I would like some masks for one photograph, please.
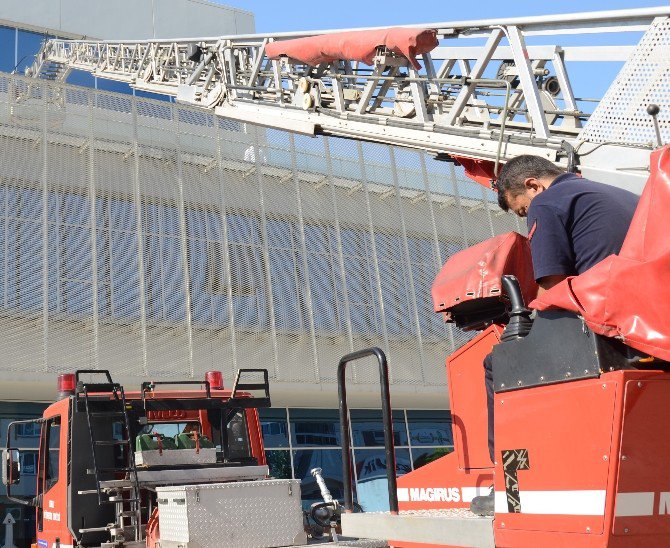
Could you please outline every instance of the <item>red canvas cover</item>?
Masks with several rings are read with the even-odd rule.
[[[670,146],[665,146],[651,154],[651,172],[619,255],[610,256],[579,276],[568,278],[540,296],[530,305],[536,309],[560,308],[573,311],[583,316],[589,327],[597,333],[611,337],[621,337],[626,344],[648,354],[666,360],[670,359]]]
[[[394,53],[405,56],[417,70],[421,67],[415,57],[430,51],[438,45],[436,30],[428,29],[391,28],[386,29],[344,32],[271,42],[266,45],[265,52],[270,59],[278,59],[282,54],[311,66],[336,61],[341,59],[363,62],[371,66],[377,47],[384,46]]]
[[[527,238],[516,232],[510,232],[492,238],[458,252],[449,258],[433,282],[431,291],[435,312],[441,312],[469,300],[500,296],[502,292],[501,277],[507,274],[514,274],[519,280],[525,302],[529,302],[537,295],[537,285],[534,279],[529,244]]]

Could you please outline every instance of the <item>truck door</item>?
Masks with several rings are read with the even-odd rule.
[[[41,502],[37,509],[37,540],[47,540],[50,546],[58,539],[65,541],[62,532],[66,532],[66,492],[64,487],[66,482],[66,458],[61,458],[61,448],[65,449],[66,444],[62,442],[63,433],[61,426],[61,416],[57,415],[46,419],[42,426],[40,441],[37,487],[37,495]]]

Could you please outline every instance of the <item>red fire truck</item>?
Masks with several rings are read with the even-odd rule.
[[[101,546],[167,546],[176,546],[183,542],[199,546],[217,546],[217,540],[227,546],[268,546],[302,544],[304,540],[299,481],[269,479],[266,465],[257,408],[270,406],[267,370],[240,370],[231,389],[224,389],[221,372],[210,371],[202,381],[164,382],[143,382],[139,391],[128,392],[112,379],[108,371],[86,370],[58,377],[59,400],[48,407],[40,419],[10,422],[3,459],[3,478],[10,500],[36,508],[36,547]],[[12,495],[11,487],[20,481],[19,451],[8,446],[15,428],[26,423],[37,423],[41,431],[37,469],[37,491],[34,497],[24,498]],[[247,540],[233,540],[247,520],[264,519],[267,512],[277,522],[274,527],[244,534]],[[179,389],[166,389],[166,385],[181,385]]]
[[[570,171],[644,193],[621,253],[536,298],[527,240],[512,233],[483,242],[449,258],[433,287],[435,310],[460,327],[481,332],[447,360],[455,452],[396,480],[386,357],[374,348],[342,358],[339,368],[344,477],[351,477],[344,370],[350,360],[375,354],[380,362],[391,513],[354,514],[350,482],[346,481],[342,531],[352,536],[391,539],[392,546],[623,547],[670,546],[670,481],[664,474],[670,449],[670,333],[667,327],[670,251],[666,222],[670,214],[670,147],[662,147],[667,132],[669,7],[511,19],[438,23],[422,28],[218,37],[214,39],[128,41],[50,40],[30,70],[31,76],[63,81],[73,68],[127,83],[135,89],[172,95],[180,102],[212,111],[218,116],[310,135],[330,135],[418,149],[463,166],[468,177],[488,186],[502,163],[520,154],[537,154]],[[237,392],[249,387],[241,384],[226,392],[214,381],[204,391],[163,393],[151,382],[128,396],[108,376],[101,384],[68,378],[64,399],[49,407],[42,422],[37,496],[29,502],[38,509],[38,546],[202,546],[277,546],[305,542],[299,518],[299,486],[289,480],[233,481],[266,477],[255,407],[262,403]],[[579,110],[565,61],[624,61],[624,67],[592,115]],[[526,46],[526,37],[645,31],[635,47]],[[482,360],[490,352],[494,363],[496,458],[492,463],[485,444],[487,423]],[[473,497],[495,486],[495,518],[478,518],[465,510]],[[16,452],[8,448],[2,464],[7,484],[17,481]],[[187,423],[171,442],[156,426]],[[432,195],[428,181],[423,191],[406,190],[418,202]],[[486,38],[484,46],[459,47],[453,41]],[[257,171],[266,160],[254,153],[243,158]],[[336,501],[325,501],[325,516],[342,510]],[[17,100],[32,100],[29,85]],[[532,319],[526,304],[539,311]]]

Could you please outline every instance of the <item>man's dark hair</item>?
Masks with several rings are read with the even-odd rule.
[[[498,196],[498,202],[500,207],[505,211],[509,211],[508,197],[514,197],[522,194],[525,190],[525,185],[524,183],[527,178],[552,178],[552,180],[559,175],[564,174],[563,170],[557,167],[547,159],[538,156],[530,155],[520,155],[507,162],[503,167],[497,180]]]

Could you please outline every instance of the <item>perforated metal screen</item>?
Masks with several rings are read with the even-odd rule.
[[[648,104],[666,105],[670,103],[670,18],[659,18],[651,25],[607,92],[594,111],[580,136],[581,139],[596,143],[616,143],[648,145],[657,141],[652,117],[646,111]],[[670,112],[666,109],[661,109],[658,118],[662,142],[666,143],[670,142]]]
[[[388,352],[393,383],[445,384],[444,359],[466,336],[446,325],[432,310],[429,289],[440,266],[455,250],[520,226],[510,214],[499,214],[492,193],[464,178],[458,169],[415,152],[338,139],[310,138],[243,125],[170,103],[0,75],[0,368],[5,376],[11,371],[56,373],[82,368],[109,368],[116,376],[199,377],[208,369],[222,369],[228,379],[240,367],[267,367],[274,382],[333,383],[339,357],[353,350],[377,344]],[[353,382],[377,382],[374,367],[352,367]]]

